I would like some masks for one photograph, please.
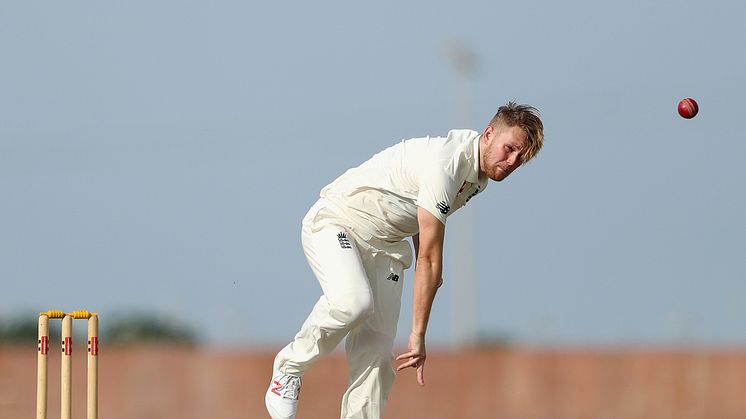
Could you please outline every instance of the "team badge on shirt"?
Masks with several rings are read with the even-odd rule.
[[[338,240],[342,249],[350,249],[352,248],[348,238],[347,237],[345,232],[341,232],[337,234],[337,236]]]

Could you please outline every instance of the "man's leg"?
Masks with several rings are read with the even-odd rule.
[[[382,416],[390,389],[394,382],[395,374],[392,364],[393,357],[392,352],[400,310],[403,278],[403,264],[382,252],[372,256],[363,255],[364,262],[370,281],[374,302],[374,313],[347,334],[346,345],[350,374],[349,388],[343,396],[341,412],[341,419],[377,419]]]
[[[308,261],[322,288],[323,294],[293,340],[275,356],[273,378],[265,400],[272,416],[278,418],[294,418],[300,384],[300,379],[313,362],[334,349],[348,332],[366,318],[373,311],[373,298],[368,280],[355,242],[343,228],[332,225],[328,225],[314,232],[305,224],[302,234],[303,249]]]
[[[307,259],[322,288],[323,293],[293,341],[284,348],[275,358],[274,368],[285,373],[301,376],[313,361],[334,349],[349,331],[353,327],[373,311],[373,303],[370,286],[355,242],[349,238],[348,233],[341,227],[329,225],[316,232],[311,232],[304,226],[302,242]]]

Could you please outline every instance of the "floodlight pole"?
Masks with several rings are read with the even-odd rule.
[[[476,319],[477,307],[475,240],[475,215],[473,205],[466,204],[449,222],[447,240],[450,244],[447,257],[448,263],[448,274],[445,278],[452,296],[452,343],[457,347],[473,346],[477,340],[477,323]],[[474,100],[473,83],[476,74],[477,60],[473,52],[463,44],[456,42],[448,42],[445,47],[445,54],[451,68],[451,91],[450,122],[452,128],[473,128],[473,113],[472,108]]]

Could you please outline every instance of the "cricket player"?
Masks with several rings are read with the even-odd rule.
[[[500,108],[481,134],[471,130],[451,130],[446,137],[428,137],[405,140],[378,153],[359,166],[349,170],[321,190],[320,198],[303,218],[301,236],[305,256],[322,288],[323,293],[293,340],[278,353],[274,361],[272,377],[264,402],[273,419],[295,419],[303,375],[314,362],[334,349],[344,337],[349,369],[349,387],[342,397],[341,418],[381,418],[395,376],[392,351],[400,311],[403,271],[412,265],[412,252],[407,236],[412,238],[416,263],[414,276],[412,322],[407,351],[394,358],[399,362],[396,371],[414,368],[419,385],[425,385],[424,369],[426,360],[425,335],[434,298],[441,281],[445,225],[448,217],[487,187],[488,180],[501,181],[536,155],[543,145],[543,125],[535,108],[510,102]]]

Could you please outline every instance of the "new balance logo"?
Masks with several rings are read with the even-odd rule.
[[[450,210],[450,208],[445,201],[442,201],[436,204],[436,206],[442,214],[447,214]]]
[[[279,392],[282,388],[282,384],[279,382],[275,380],[273,381],[274,387],[271,388],[271,391],[275,394],[279,396],[282,396],[280,392]]]
[[[352,248],[349,240],[344,232],[341,232],[337,234],[337,236],[338,240],[342,249],[350,249]]]
[[[399,275],[394,273],[390,273],[388,277],[387,276],[387,280],[390,280],[394,282],[398,282],[400,277],[399,276]]]

